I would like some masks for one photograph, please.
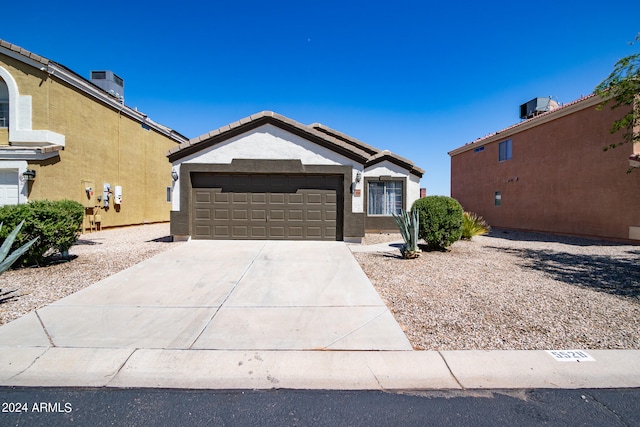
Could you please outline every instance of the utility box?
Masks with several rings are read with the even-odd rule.
[[[122,204],[122,187],[120,186],[115,186],[114,189],[114,204],[118,205]]]
[[[95,185],[93,181],[85,180],[81,180],[81,197],[82,203],[85,208],[90,208],[96,206]]]

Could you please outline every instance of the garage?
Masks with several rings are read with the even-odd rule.
[[[378,149],[319,123],[306,125],[273,112],[265,111],[229,124],[183,143],[167,152],[167,156],[172,165],[172,184],[166,201],[171,203],[171,235],[174,240],[203,239],[316,240],[360,242],[367,229],[374,232],[398,230],[390,209],[380,207],[392,206],[396,210],[406,210],[420,195],[420,181],[423,171],[408,160],[385,150]]]
[[[342,176],[336,175],[237,174],[195,173],[192,177],[192,219],[194,239],[248,239],[283,240],[338,240],[342,238],[341,222],[338,214],[341,210],[340,203],[343,187]]]

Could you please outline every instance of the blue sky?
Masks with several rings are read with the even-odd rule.
[[[90,70],[110,69],[125,79],[125,103],[140,110],[153,119],[191,138],[262,110],[272,110],[303,123],[319,122],[368,143],[407,157],[426,170],[421,184],[429,194],[450,195],[450,161],[447,152],[475,139],[519,122],[519,105],[537,96],[552,96],[563,104],[590,93],[609,73],[617,60],[639,49],[628,44],[640,30],[640,4],[637,0],[613,1],[530,1],[440,2],[398,0],[394,2],[350,1],[277,1],[209,2],[186,0],[179,2],[44,2],[38,1],[4,3],[0,38],[59,63],[88,78]]]

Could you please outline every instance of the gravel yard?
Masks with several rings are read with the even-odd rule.
[[[490,235],[476,237],[471,241],[460,241],[452,245],[450,252],[425,252],[416,260],[402,260],[396,247],[385,253],[356,253],[355,256],[407,335],[415,349],[444,350],[473,349],[491,350],[498,349],[640,349],[640,271],[638,267],[640,247],[604,242],[531,233],[493,231]],[[366,236],[366,244],[397,240],[400,235]]]
[[[449,252],[426,252],[416,260],[401,260],[397,248],[386,246],[386,252],[354,254],[416,349],[444,350],[465,349],[640,349],[640,271],[637,267],[640,247],[587,240],[528,233],[494,231],[489,235],[455,243]],[[103,231],[82,235],[78,244],[69,251],[74,260],[44,267],[8,271],[0,276],[0,288],[6,290],[18,288],[21,295],[17,300],[0,304],[0,324],[8,322],[181,243],[169,242],[169,224],[153,224]],[[399,234],[366,235],[364,243],[368,245],[399,240]]]
[[[161,252],[181,243],[169,242],[169,223],[162,223],[106,230],[81,235],[79,242],[70,249],[69,253],[73,259],[69,262],[63,262],[39,268],[29,268],[7,271],[0,276],[0,289],[5,290],[17,289],[21,296],[15,300],[0,304],[0,324],[4,324],[25,314],[73,293],[102,279],[136,264]]]

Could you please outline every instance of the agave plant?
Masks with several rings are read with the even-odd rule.
[[[0,247],[0,275],[5,271],[37,241],[37,237],[31,240],[9,255],[9,251],[17,235],[24,224],[24,219],[7,237]],[[17,297],[17,295],[10,295],[17,290],[5,291],[3,292],[0,288],[0,303],[9,301]],[[0,231],[3,224],[0,222]]]
[[[409,259],[418,257],[421,252],[418,247],[418,233],[419,229],[418,214],[417,209],[410,213],[410,214],[403,210],[400,215],[394,213],[393,215],[405,243],[400,249],[400,251],[403,257]]]

